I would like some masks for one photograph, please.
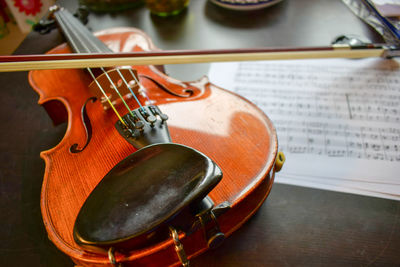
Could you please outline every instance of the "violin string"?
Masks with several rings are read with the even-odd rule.
[[[101,42],[97,44],[98,39],[95,37],[94,39],[89,37],[94,35],[90,34],[84,34],[83,30],[84,31],[86,31],[86,28],[78,27],[81,25],[77,25],[76,28],[82,30],[81,35],[84,38],[86,38],[86,43],[89,43],[93,47],[96,52],[108,52],[112,53],[113,51]],[[117,68],[117,69],[116,69],[119,75],[124,82],[126,86],[129,90],[135,99],[139,106],[143,109],[143,107],[135,94],[132,89],[126,81],[125,77],[123,77],[123,75]],[[137,77],[133,72],[131,67],[129,67],[128,70],[135,81],[139,88],[145,88],[140,82]],[[144,91],[143,93],[146,98],[149,102],[151,102],[150,98],[148,96]],[[103,50],[105,49],[106,51]]]
[[[100,67],[100,68],[107,78],[112,86],[114,90],[118,95],[129,112],[133,117],[134,115],[133,113],[126,102],[120,93],[115,84],[112,80],[108,73],[105,71],[103,67]]]
[[[76,31],[74,31],[76,38],[81,39],[85,39],[85,42],[81,42],[81,44],[86,52],[102,52],[102,50],[88,37],[89,35],[81,31],[82,27],[79,27],[80,25],[81,24],[75,25],[76,23],[71,23],[73,28],[74,27]],[[132,112],[129,107],[112,80],[108,73],[103,69],[105,68],[100,68],[110,83],[115,92],[116,92],[121,99],[123,103],[130,113],[133,115]],[[117,72],[122,79],[125,80],[125,83],[129,90],[130,90],[139,106],[143,108],[133,92],[129,85],[124,78],[121,72],[118,70]],[[75,44],[76,49],[78,52],[82,52]],[[73,22],[77,21],[75,19],[71,19],[72,22]],[[104,48],[108,49],[108,46]]]
[[[126,80],[124,76],[120,71],[118,68],[115,68],[120,78],[121,78],[125,85],[131,93],[135,100],[138,104],[141,109],[144,110],[143,106],[142,105],[134,92],[132,88]],[[133,72],[131,68],[128,68],[128,70],[133,78],[134,78],[136,85],[138,85],[139,88],[143,87],[136,76]],[[95,50],[98,50],[95,52],[102,52],[102,49],[98,47],[97,46],[96,44],[91,41],[91,39],[87,38],[87,43],[90,43]],[[146,93],[145,96],[146,97],[149,102],[150,100]],[[111,49],[110,52],[113,52]]]
[[[117,71],[119,75],[122,79],[126,86],[130,91],[133,96],[139,105],[142,110],[144,109],[143,107],[137,98],[135,94],[131,88],[131,87],[127,82],[125,79],[125,78],[122,74],[118,68],[116,68],[116,72]],[[137,80],[134,74],[131,70],[132,69],[128,69],[130,70],[130,73],[134,78],[137,85],[140,86],[140,85]]]
[[[84,34],[83,30],[84,31],[86,31],[86,28],[78,27],[81,25],[79,24],[80,25],[75,25],[76,30],[81,30],[81,36],[86,39],[86,43],[90,44],[94,49],[97,52],[113,52],[111,49],[106,46],[101,41],[100,46],[99,48],[98,44],[95,41],[99,40],[97,38],[93,39],[89,38],[89,36],[94,36],[91,34]],[[139,106],[143,109],[143,107],[135,94],[132,89],[126,81],[126,80],[122,73],[117,69],[116,69],[119,75],[135,99]],[[133,72],[131,68],[128,68],[128,70],[135,81],[139,88],[145,88],[140,82],[137,77]],[[148,101],[150,102],[150,100],[146,93],[144,94]],[[74,21],[77,23],[76,19]],[[103,50],[105,49],[106,51]]]
[[[86,39],[84,43],[83,41],[82,44],[87,52],[95,51],[98,52],[104,52],[104,48],[102,49],[92,40],[89,38],[90,34],[85,34],[81,30],[85,28],[79,27],[80,25],[81,24],[75,25],[76,23],[73,24],[74,28],[75,26],[76,32],[81,36],[76,38]],[[132,112],[124,99],[115,85],[111,78],[108,74],[104,69],[105,68],[101,68],[102,71],[105,75],[109,81],[115,91],[121,99],[125,106],[133,116]],[[127,87],[135,99],[139,106],[143,109],[143,108],[140,102],[137,98],[131,87],[127,82],[125,78],[119,70],[120,69],[116,69],[116,70],[118,74],[124,82],[126,87]],[[137,80],[135,75],[131,72],[132,76],[134,77],[135,81],[139,86],[140,84]],[[105,50],[112,52],[109,48],[105,46]],[[77,20],[72,19],[72,22],[75,22]],[[91,48],[88,47],[91,46]]]
[[[73,15],[67,12],[62,12],[63,18],[64,16],[65,21],[67,21],[70,26],[70,30],[73,30],[72,33],[75,37],[77,40],[81,40],[80,44],[82,45],[82,49],[87,50],[85,51],[80,51],[80,53],[86,52],[84,53],[103,52],[111,52],[111,50],[103,43],[99,40],[94,37]],[[99,41],[99,44],[94,43]],[[92,38],[92,40],[89,39]]]
[[[77,20],[72,20],[74,21],[76,25],[74,25],[76,29],[81,32],[80,33],[81,37],[86,39],[85,43],[90,44],[94,50],[91,51],[102,52],[110,52],[112,53],[113,51],[100,41],[100,42],[96,37],[92,38],[89,37],[94,36],[85,28],[79,27],[81,26],[78,22]],[[143,109],[143,107],[135,94],[132,89],[126,81],[125,77],[123,77],[123,74],[117,69],[116,69],[119,75],[135,99],[139,106]],[[133,72],[131,66],[128,70],[135,81],[139,88],[145,88],[140,82],[137,77]],[[151,101],[148,96],[144,91],[143,93],[144,95],[149,102],[151,102]],[[86,30],[88,32],[85,34]]]
[[[136,83],[139,87],[140,88],[145,88],[139,81],[137,77],[134,74],[131,68],[128,69],[131,75],[133,76]],[[150,104],[151,101],[147,94],[147,92],[146,94],[144,90],[144,95]]]
[[[93,79],[96,84],[115,113],[120,121],[126,126],[126,124],[117,110],[104,90],[95,77],[93,73],[90,68],[86,68],[88,72],[89,72]],[[58,16],[58,20],[65,34],[71,36],[72,32],[65,25],[66,25],[63,17],[61,12],[58,12],[54,15]],[[74,41],[73,38],[68,38],[71,44],[78,53],[81,52],[78,46]],[[64,27],[62,27],[63,25],[64,24]]]
[[[119,120],[126,126],[128,126],[127,125],[119,113],[116,109],[103,89],[95,77],[90,68],[87,68],[88,73],[89,72],[93,79],[96,84],[102,93],[106,98],[111,107],[116,114]]]
[[[101,47],[98,46],[94,40],[98,41],[97,37],[96,39],[91,39],[90,36],[94,36],[90,33],[85,35],[86,28],[80,27],[81,26],[76,19],[72,19],[72,22],[74,22],[74,26],[80,36],[81,39],[86,39],[84,40],[86,41],[81,43],[86,46],[86,50],[89,52],[114,52],[106,46],[105,47],[104,43],[100,43]],[[144,109],[131,87],[127,82],[125,78],[118,68],[116,68],[116,70],[118,74],[123,81],[125,85],[131,93],[135,100],[138,104],[141,109]],[[127,108],[128,108],[123,98],[116,87],[114,85],[107,72],[102,68],[102,70],[107,77],[108,79],[113,85],[114,90],[115,90],[122,100]],[[139,87],[142,87],[136,76],[129,67],[129,71],[136,83]],[[88,44],[93,48],[91,51],[88,46]],[[147,99],[150,101],[150,99],[149,99],[146,94]],[[104,48],[100,48],[104,46]],[[106,50],[108,51],[103,51]],[[130,110],[129,111],[132,113]]]

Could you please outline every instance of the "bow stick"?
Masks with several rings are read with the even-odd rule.
[[[130,53],[90,54],[62,54],[28,55],[0,56],[0,72],[23,71],[45,69],[91,68],[120,66],[143,65],[184,64],[195,63],[202,63],[232,61],[280,60],[301,59],[334,58],[358,58],[377,57],[390,58],[400,56],[400,48],[395,46],[376,44],[366,44],[354,46],[346,44],[336,44],[331,46],[321,47],[289,48],[245,49],[205,50],[184,50]]]

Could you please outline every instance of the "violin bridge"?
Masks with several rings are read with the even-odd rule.
[[[115,87],[124,99],[132,98],[132,92],[137,95],[140,88],[140,85],[136,82],[140,80],[138,80],[138,76],[136,70],[129,69],[125,68],[121,68],[117,69],[113,69],[103,73],[96,78],[96,81],[94,81],[89,85],[89,89],[90,93],[98,98],[103,106],[104,110],[111,108],[109,103],[99,88],[99,84],[102,89],[107,95],[113,105],[118,106],[122,101],[119,96],[115,89]],[[129,90],[128,85],[131,88]],[[111,78],[112,84],[110,81]]]
[[[159,143],[170,143],[171,139],[166,121],[168,120],[168,116],[162,112],[158,107],[154,105],[144,106],[140,108],[134,110],[130,113],[129,113],[122,117],[126,125],[124,125],[121,121],[117,121],[115,126],[119,133],[130,143],[136,148],[139,149],[152,144]]]

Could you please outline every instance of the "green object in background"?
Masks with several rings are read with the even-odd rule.
[[[79,0],[79,3],[87,7],[91,10],[97,12],[111,12],[120,11],[140,6],[145,2],[142,0]]]
[[[176,15],[183,11],[188,5],[190,1],[191,0],[146,0],[146,5],[148,9],[149,9],[151,13],[159,16],[164,17]]]

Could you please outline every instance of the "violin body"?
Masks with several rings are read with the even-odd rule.
[[[237,95],[211,84],[206,77],[194,82],[182,82],[167,76],[154,66],[134,66],[149,99],[139,93],[138,97],[141,103],[157,105],[168,117],[168,127],[173,142],[191,147],[205,154],[218,164],[223,173],[222,181],[208,194],[216,206],[223,204],[230,207],[218,217],[218,223],[221,231],[227,236],[234,232],[258,210],[270,192],[275,172],[275,162],[277,155],[277,137],[274,127],[266,115],[253,104]],[[63,69],[33,71],[29,72],[29,81],[40,96],[39,103],[44,106],[55,123],[67,121],[68,127],[64,137],[56,147],[41,153],[46,165],[41,196],[41,209],[44,223],[49,237],[55,245],[78,265],[85,266],[97,266],[110,265],[110,259],[106,253],[88,251],[81,247],[74,241],[73,232],[74,223],[80,209],[91,192],[107,173],[118,163],[136,151],[117,131],[114,126],[119,118],[109,109],[105,109],[98,99],[94,98],[88,87],[92,80],[84,70],[71,70]],[[180,264],[172,238],[154,245],[122,252],[116,250],[115,255],[116,262],[129,266],[147,265],[154,266]],[[118,28],[97,33],[99,39],[116,52],[126,52],[157,49],[150,40],[142,31],[129,28]],[[208,249],[202,228],[200,228],[191,234],[179,233],[179,237],[189,259],[198,255]],[[64,44],[53,49],[48,53],[70,53],[68,46]],[[127,99],[128,105],[133,108],[139,107],[132,99]],[[116,107],[122,114],[126,113],[122,104]]]

